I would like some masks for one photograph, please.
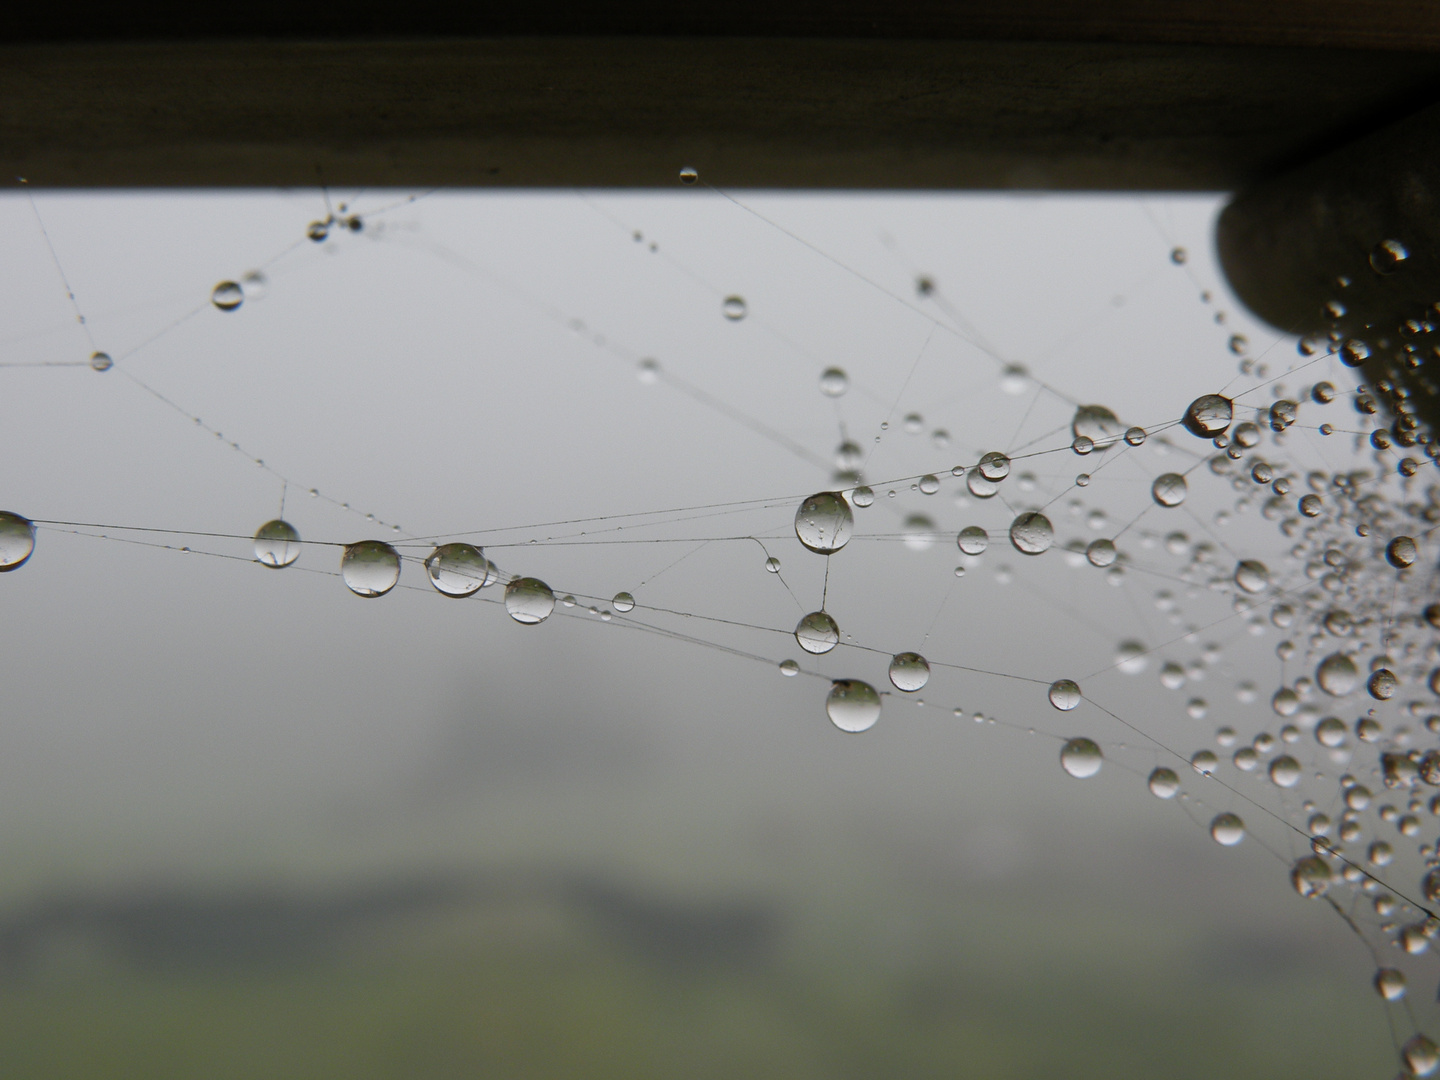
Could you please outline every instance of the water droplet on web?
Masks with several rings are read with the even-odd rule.
[[[825,370],[820,377],[820,388],[823,394],[832,398],[844,395],[849,387],[849,381],[847,373],[839,367],[832,367]]]
[[[1187,482],[1184,476],[1176,473],[1166,473],[1156,478],[1152,485],[1152,497],[1155,503],[1163,507],[1172,508],[1183,503],[1188,492]]]
[[[1296,507],[1302,515],[1308,517],[1318,517],[1323,511],[1323,503],[1319,495],[1311,493],[1301,497]]]
[[[1091,565],[1101,568],[1108,567],[1115,563],[1118,557],[1118,553],[1113,542],[1109,539],[1101,538],[1093,541],[1087,546],[1085,554]]]
[[[781,674],[787,677],[792,677],[798,675],[800,671],[800,666],[794,659],[787,659],[780,662],[778,666]]]
[[[239,284],[233,281],[222,281],[213,288],[211,297],[212,303],[217,309],[227,312],[236,310],[242,303],[245,298],[244,292]]]
[[[381,541],[367,540],[345,546],[341,560],[341,576],[346,586],[359,597],[372,598],[383,596],[391,590],[398,580],[401,567],[399,555],[393,547]]]
[[[1269,424],[1272,430],[1277,432],[1285,430],[1295,422],[1297,414],[1297,406],[1295,402],[1283,399],[1273,403],[1269,410],[1268,415]]]
[[[635,600],[632,594],[626,591],[622,591],[615,594],[612,600],[612,606],[616,612],[626,613],[634,609],[635,605]]]
[[[1269,585],[1269,572],[1265,564],[1256,560],[1242,560],[1237,564],[1234,576],[1235,583],[1244,592],[1254,594],[1264,591]]]
[[[1300,764],[1296,759],[1288,755],[1282,755],[1273,760],[1268,769],[1268,775],[1272,782],[1279,787],[1288,789],[1296,786],[1300,781],[1302,773]]]
[[[1383,275],[1394,273],[1409,256],[1409,252],[1403,243],[1395,239],[1383,240],[1373,248],[1369,256],[1369,262],[1376,273]]]
[[[853,505],[859,508],[865,508],[872,505],[875,497],[873,490],[868,486],[862,485],[853,489],[851,493],[851,501]]]
[[[1188,260],[1188,254],[1185,248],[1176,246],[1170,253],[1170,260],[1177,265],[1183,265]]]
[[[1396,536],[1387,544],[1385,556],[1390,565],[1398,569],[1406,568],[1412,565],[1418,557],[1418,548],[1414,539],[1408,536]]]
[[[300,537],[294,527],[284,520],[277,519],[263,523],[253,536],[254,551],[256,560],[267,567],[282,568],[293,564],[299,556],[301,550]]]
[[[547,583],[535,578],[523,577],[514,579],[507,585],[504,596],[505,607],[512,619],[521,624],[530,625],[541,623],[550,616],[555,606],[555,596]]]
[[[240,285],[245,299],[254,302],[263,298],[266,294],[268,287],[268,280],[265,274],[258,270],[251,270],[242,275]]]
[[[727,320],[734,321],[742,320],[747,315],[747,306],[745,300],[737,295],[726,296],[722,304],[722,313]]]
[[[425,560],[424,565],[429,581],[435,589],[443,595],[455,598],[468,597],[489,583],[492,569],[490,563],[479,549],[467,543],[450,543],[437,546]]]
[[[920,478],[918,485],[919,489],[923,494],[932,495],[939,491],[940,483],[939,478],[932,474],[928,474]]]
[[[1335,717],[1330,717],[1320,720],[1315,729],[1315,738],[1321,745],[1331,749],[1343,746],[1348,736],[1348,730],[1343,721]]]
[[[978,526],[967,526],[960,531],[957,537],[957,545],[962,552],[968,555],[977,556],[983,553],[988,547],[988,534],[986,530]]]
[[[987,499],[993,497],[998,492],[998,485],[984,477],[976,468],[968,473],[966,480],[967,488],[974,497],[981,499]]]
[[[679,172],[679,179],[682,184],[692,185],[698,181],[699,177],[698,171],[694,167],[687,166],[681,168]]]
[[[1377,993],[1386,1001],[1393,1001],[1401,999],[1406,994],[1406,979],[1401,971],[1391,968],[1381,968],[1375,974],[1373,984]]]
[[[1318,665],[1316,671],[1316,682],[1323,691],[1331,696],[1340,697],[1346,696],[1353,692],[1359,680],[1359,675],[1356,665],[1350,657],[1338,652],[1326,656]]]
[[[835,648],[839,641],[839,630],[835,621],[826,611],[818,611],[804,615],[795,628],[794,636],[798,644],[807,652],[817,655],[827,653]]]
[[[1049,549],[1053,543],[1054,533],[1052,524],[1044,514],[1037,511],[1021,513],[1012,522],[1009,533],[1012,544],[1017,551],[1029,555],[1038,555]]]
[[[1327,404],[1335,399],[1336,393],[1335,387],[1329,381],[1322,381],[1315,384],[1312,390],[1311,396],[1313,401],[1318,404]]]
[[[1155,768],[1150,774],[1147,783],[1152,794],[1161,799],[1171,799],[1179,792],[1179,779],[1174,770],[1164,766]]]
[[[1258,484],[1269,484],[1274,478],[1273,467],[1265,461],[1258,461],[1252,466],[1251,473],[1252,481]]]
[[[318,243],[323,241],[327,238],[329,231],[329,222],[324,220],[316,220],[311,222],[307,228],[306,233],[307,237],[312,241]]]
[[[871,685],[859,680],[844,679],[834,681],[826,700],[826,712],[836,727],[847,733],[861,733],[872,728],[880,716],[881,702],[879,695]]]
[[[1216,773],[1219,761],[1217,755],[1209,750],[1200,750],[1191,755],[1190,762],[1192,768],[1203,775],[1212,775]]]
[[[1316,855],[1299,858],[1294,864],[1290,874],[1292,886],[1299,895],[1308,899],[1320,897],[1329,889],[1333,875],[1331,869],[1324,859]]]
[[[1127,444],[1132,447],[1137,447],[1143,445],[1148,436],[1144,428],[1137,426],[1132,426],[1125,431],[1124,435],[1124,439]]]
[[[1002,481],[1009,475],[1011,464],[1010,459],[1002,452],[989,452],[982,456],[978,465],[979,472],[985,479],[994,482]]]
[[[1085,779],[1095,776],[1100,771],[1103,761],[1103,756],[1100,748],[1094,741],[1084,737],[1076,737],[1067,741],[1062,748],[1060,756],[1061,765],[1065,772],[1074,778]]]
[[[1237,814],[1227,812],[1216,815],[1210,825],[1210,834],[1215,841],[1223,846],[1233,846],[1239,844],[1245,837],[1245,827],[1242,819]]]
[[[774,574],[778,574],[781,568],[781,563],[778,558],[771,556],[766,558],[764,565],[767,572]]]
[[[1001,373],[1000,385],[1003,392],[1010,395],[1018,395],[1024,392],[1027,386],[1029,378],[1027,369],[1021,365],[1012,364],[1006,366]]]
[[[1386,668],[1380,668],[1372,673],[1367,684],[1367,690],[1370,696],[1377,700],[1387,700],[1391,698],[1400,684],[1394,673]]]
[[[30,520],[11,512],[0,512],[0,573],[16,569],[25,563],[33,552],[35,545],[35,529]]]
[[[903,541],[906,548],[915,551],[924,551],[932,547],[935,541],[936,527],[932,519],[927,516],[919,514],[913,514],[906,517],[902,524]]]
[[[1090,454],[1095,448],[1095,443],[1090,437],[1081,435],[1074,438],[1071,445],[1072,451],[1078,455],[1084,456]]]
[[[1187,408],[1182,421],[1183,426],[1192,434],[1201,438],[1212,439],[1228,430],[1233,418],[1233,404],[1230,399],[1214,394],[1208,394],[1195,399]]]
[[[1051,684],[1048,693],[1049,700],[1053,707],[1062,711],[1069,711],[1075,709],[1079,704],[1082,697],[1079,685],[1071,679],[1060,679]]]
[[[1142,642],[1132,640],[1128,640],[1120,643],[1117,647],[1115,658],[1115,666],[1122,674],[1133,675],[1142,673],[1148,665],[1147,651]]]
[[[1121,436],[1125,429],[1111,410],[1106,407],[1098,405],[1085,405],[1078,408],[1071,422],[1072,436],[1077,439],[1082,438],[1088,439],[1093,446],[1105,446]]]
[[[1437,1050],[1436,1044],[1423,1034],[1415,1034],[1402,1046],[1402,1057],[1407,1068],[1417,1077],[1425,1077],[1433,1074],[1440,1065],[1440,1050]]]
[[[916,652],[902,652],[893,657],[888,670],[890,680],[895,687],[903,692],[912,693],[922,689],[927,683],[930,676],[930,668],[927,660]]]
[[[839,492],[820,492],[805,499],[797,511],[794,526],[797,537],[808,550],[822,554],[830,554],[843,548],[849,540],[853,526],[853,514],[848,503]]]
[[[89,361],[89,365],[95,372],[105,372],[111,369],[113,362],[112,358],[106,353],[102,351],[97,351],[92,354]]]

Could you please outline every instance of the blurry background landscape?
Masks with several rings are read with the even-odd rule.
[[[1391,1037],[1365,946],[1323,907],[1300,900],[1259,842],[1225,850],[1143,786],[1153,755],[1100,712],[1055,713],[1035,685],[937,669],[919,707],[892,694],[872,732],[842,736],[824,717],[824,682],[589,615],[583,603],[531,628],[510,621],[492,587],[461,603],[437,596],[412,561],[392,596],[362,603],[335,578],[336,549],[311,548],[281,573],[198,551],[250,557],[246,541],[158,538],[191,554],[42,529],[31,562],[0,581],[0,1062],[19,1077],[871,1077],[1358,1076],[1393,1070]],[[0,370],[3,507],[37,519],[248,534],[280,510],[281,484],[226,445],[231,439],[291,479],[285,514],[308,540],[391,538],[366,512],[418,536],[465,531],[501,567],[583,597],[629,589],[646,605],[789,629],[799,613],[754,544],[701,538],[759,535],[806,610],[819,606],[825,562],[794,541],[792,496],[826,488],[841,428],[869,451],[867,480],[940,472],[940,494],[901,493],[858,515],[857,531],[895,532],[895,507],[928,513],[942,532],[985,523],[991,551],[964,561],[949,539],[923,552],[860,536],[832,560],[826,608],[863,643],[1046,680],[1101,671],[1128,637],[1155,647],[1178,636],[1139,574],[1117,589],[1055,552],[1024,562],[1002,541],[1005,507],[958,502],[948,466],[1064,430],[1074,407],[1047,393],[1005,393],[996,362],[937,323],[958,311],[997,352],[1080,401],[1105,403],[1128,423],[1158,423],[1234,377],[1233,332],[1279,371],[1296,356],[1227,301],[1207,249],[1214,198],[737,196],[845,265],[840,266],[710,190],[659,195],[434,193],[266,265],[267,293],[226,314],[208,306],[209,289],[287,251],[326,210],[321,192],[37,195],[36,203],[92,333],[118,366]],[[1223,649],[1201,722],[1146,672],[1099,674],[1084,687],[1118,714],[1189,749],[1210,743],[1217,723],[1263,725],[1263,705],[1236,702],[1235,682],[1273,668],[1273,641],[1231,621],[1171,650],[1182,660],[1213,638]],[[3,361],[83,361],[89,356],[28,201],[3,199]],[[777,506],[643,533],[693,544],[544,544],[576,528],[489,529],[773,496]],[[1145,507],[1153,469],[1091,462],[1086,505],[1123,524]],[[672,619],[666,626],[767,657],[802,657],[792,639]],[[1106,769],[1083,784],[1060,772],[1055,735],[1088,734],[1107,745]],[[842,648],[805,669],[886,685],[883,658]],[[748,425],[635,368],[643,357],[754,421]],[[1047,492],[1065,490],[1082,462],[1068,454],[1031,465]],[[125,377],[127,371],[225,434],[216,440]],[[331,193],[364,216],[409,193]],[[833,402],[816,385],[829,364],[850,373],[850,393]],[[1094,534],[1056,503],[1057,541]],[[1197,623],[1226,617],[1225,598],[1197,598]],[[745,320],[721,317],[729,294],[746,298]],[[305,497],[311,485],[360,513]]]

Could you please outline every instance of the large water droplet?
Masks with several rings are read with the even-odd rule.
[[[879,717],[881,709],[880,696],[872,686],[860,680],[843,679],[834,681],[826,701],[826,713],[837,728],[848,733],[861,733],[873,727]]]
[[[252,302],[260,300],[265,296],[268,285],[268,280],[265,274],[258,270],[251,270],[242,275],[240,283],[244,298]]]
[[[853,512],[844,497],[839,492],[821,492],[806,498],[797,511],[794,524],[797,537],[806,548],[819,554],[829,554],[839,550],[849,541],[853,525]]]
[[[1403,243],[1396,239],[1387,239],[1382,241],[1373,248],[1369,257],[1370,264],[1377,274],[1387,275],[1396,271],[1409,256],[1409,252]]]
[[[1288,755],[1283,755],[1274,759],[1269,766],[1268,774],[1272,782],[1278,786],[1286,789],[1295,787],[1300,781],[1302,772],[1299,762],[1294,758]]]
[[[1359,675],[1356,665],[1350,657],[1342,653],[1336,652],[1324,657],[1316,668],[1316,682],[1324,692],[1332,696],[1339,697],[1347,696],[1354,691],[1359,680]]]
[[[872,505],[875,497],[873,490],[867,485],[860,485],[852,490],[850,498],[853,505],[859,508],[866,508]]]
[[[626,591],[622,591],[615,594],[612,600],[612,606],[616,612],[626,613],[634,609],[635,605],[635,600],[632,594]]]
[[[1299,895],[1306,898],[1319,898],[1329,889],[1333,875],[1331,869],[1324,859],[1315,854],[1298,859],[1292,867],[1291,876],[1292,886]]]
[[[1103,761],[1103,757],[1100,747],[1093,741],[1084,737],[1076,737],[1067,741],[1062,748],[1060,758],[1062,767],[1070,776],[1081,779],[1093,777],[1100,771]]]
[[[527,625],[542,623],[554,611],[555,596],[547,584],[537,578],[523,577],[511,581],[505,590],[504,599],[506,610],[516,622]]]
[[[893,657],[888,670],[890,680],[895,687],[903,692],[912,693],[922,689],[928,681],[930,674],[930,668],[927,660],[916,652],[902,652]]]
[[[1245,827],[1242,819],[1234,813],[1225,812],[1215,816],[1210,825],[1210,834],[1215,841],[1224,846],[1233,846],[1239,844],[1245,837]]]
[[[1432,1075],[1440,1065],[1440,1052],[1435,1043],[1423,1034],[1415,1034],[1402,1046],[1402,1057],[1408,1069],[1417,1077],[1424,1077]]]
[[[957,545],[962,552],[968,555],[977,556],[983,553],[988,547],[988,532],[980,526],[967,526],[960,531],[957,537]]]
[[[1393,672],[1387,668],[1380,668],[1372,673],[1367,683],[1367,690],[1370,696],[1377,700],[1387,700],[1394,696],[1399,684],[1399,680]]]
[[[263,565],[273,568],[287,567],[297,560],[301,550],[300,537],[297,530],[285,520],[276,519],[264,523],[256,532],[253,537],[255,558]]]
[[[1115,563],[1118,557],[1118,553],[1112,540],[1101,538],[1093,541],[1086,547],[1086,557],[1092,566],[1101,568],[1108,567]]]
[[[1078,408],[1072,420],[1072,436],[1077,439],[1082,438],[1088,439],[1094,446],[1103,448],[1122,436],[1125,429],[1111,410],[1101,405],[1083,405]]]
[[[924,551],[932,547],[936,538],[936,527],[933,519],[921,514],[912,514],[905,518],[902,525],[903,542],[906,548],[915,551]]]
[[[217,309],[227,312],[233,311],[240,306],[246,297],[239,283],[232,281],[222,281],[213,288],[211,299],[213,304]]]
[[[1148,780],[1148,787],[1152,794],[1161,799],[1171,799],[1179,792],[1179,778],[1175,771],[1167,767],[1162,766],[1154,769],[1150,774]]]
[[[1414,539],[1408,536],[1396,536],[1387,543],[1385,554],[1386,560],[1394,567],[1398,569],[1406,568],[1412,565],[1418,557],[1418,547]]]
[[[1148,665],[1148,659],[1146,647],[1140,641],[1128,640],[1117,645],[1115,665],[1120,672],[1129,675],[1141,674]]]
[[[835,648],[839,641],[839,630],[835,621],[826,611],[816,611],[803,616],[795,628],[794,635],[799,645],[806,651],[812,654],[824,654]]]
[[[1000,385],[1003,392],[1010,395],[1018,395],[1024,392],[1029,380],[1028,370],[1023,366],[1018,364],[1011,364],[1002,369]]]
[[[987,499],[993,497],[998,492],[998,484],[986,479],[976,468],[968,473],[966,480],[967,487],[972,496],[981,499]]]
[[[383,596],[391,590],[398,580],[401,567],[399,554],[389,544],[379,541],[367,540],[348,545],[344,550],[341,559],[341,575],[346,586],[356,595],[367,598]]]
[[[1057,709],[1063,711],[1069,711],[1075,709],[1082,699],[1081,689],[1077,683],[1070,679],[1060,679],[1051,684],[1048,693],[1050,703]]]
[[[1386,1001],[1393,1001],[1401,999],[1406,994],[1406,979],[1401,971],[1391,968],[1381,968],[1375,974],[1373,984],[1378,994]]]
[[[1010,471],[1011,463],[1009,458],[1004,453],[993,451],[982,456],[978,464],[979,471],[984,478],[993,482],[998,482],[1006,478]]]
[[[11,512],[0,512],[0,572],[11,571],[24,564],[33,552],[35,544],[35,527],[28,519]]]
[[[1233,418],[1233,404],[1231,400],[1215,393],[1198,397],[1188,406],[1182,421],[1183,426],[1193,435],[1206,439],[1212,439],[1228,430]]]
[[[1038,555],[1049,549],[1053,542],[1054,533],[1052,524],[1044,514],[1036,511],[1019,514],[1011,524],[1009,532],[1011,541],[1016,550],[1027,555]]]
[[[1269,586],[1269,572],[1265,564],[1256,560],[1242,560],[1237,564],[1234,576],[1234,581],[1241,590],[1250,594],[1255,594],[1263,591]]]
[[[455,598],[468,597],[489,583],[492,571],[492,566],[480,550],[468,543],[449,543],[435,548],[425,560],[424,565],[428,578],[433,587],[443,595]]]
[[[832,367],[825,370],[820,377],[820,388],[823,394],[830,397],[838,397],[844,395],[848,389],[849,385],[848,375],[844,370],[838,367]]]
[[[1184,476],[1176,473],[1165,473],[1155,479],[1152,485],[1152,497],[1155,503],[1163,507],[1172,508],[1183,503],[1188,492],[1187,482]]]

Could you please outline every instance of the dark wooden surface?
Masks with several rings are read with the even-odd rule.
[[[1429,0],[896,0],[737,0],[724,4],[657,2],[515,4],[357,1],[336,6],[260,0],[229,6],[143,0],[103,7],[22,4],[0,21],[0,169],[46,186],[311,185],[320,177],[338,185],[665,186],[688,163],[721,185],[840,188],[1230,189],[1440,98],[1440,2]]]
[[[1440,55],[1426,53],[1092,42],[926,41],[882,39],[539,38],[456,41],[246,41],[58,43],[0,46],[0,169],[41,186],[304,186],[324,180],[337,185],[667,186],[688,163],[717,185],[834,188],[1230,189],[1435,99]]]

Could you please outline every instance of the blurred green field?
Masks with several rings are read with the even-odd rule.
[[[678,948],[671,932],[684,903],[619,893],[642,917],[616,920],[612,909],[550,891],[358,920],[320,952],[276,948],[247,957],[126,955],[102,932],[55,934],[29,965],[0,984],[0,1055],[5,1075],[35,1078],[328,1078],[475,1077],[699,1078],[1044,1077],[1353,1077],[1394,1071],[1381,1003],[1333,971],[1333,956],[1310,956],[1293,943],[1176,937],[1161,918],[1094,904],[1057,922],[1051,909],[1002,890],[968,903],[941,896],[902,918],[866,897],[834,897],[807,910],[787,904],[779,931],[758,946]],[[672,920],[647,944],[645,919]],[[692,930],[715,908],[696,907]]]

